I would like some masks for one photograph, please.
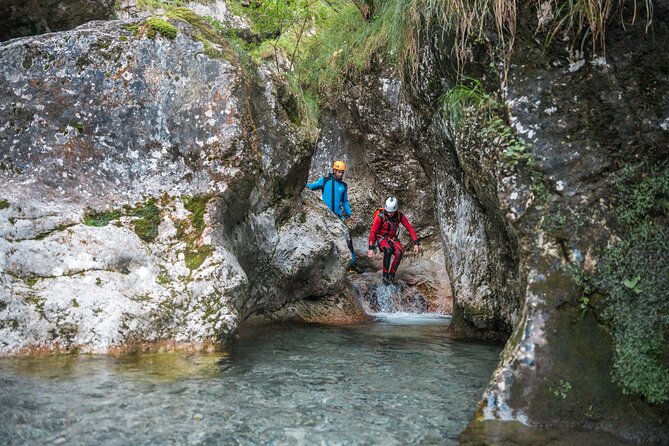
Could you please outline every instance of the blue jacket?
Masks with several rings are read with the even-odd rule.
[[[347,186],[345,182],[336,179],[331,175],[327,177],[322,177],[312,183],[307,184],[307,187],[311,190],[317,190],[322,189],[322,198],[325,204],[338,216],[342,216],[346,217],[352,215],[350,204],[348,199]]]

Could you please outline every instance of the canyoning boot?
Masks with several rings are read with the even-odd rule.
[[[349,267],[347,271],[351,273],[362,274],[363,271],[354,263],[352,263]]]
[[[395,273],[389,273],[389,280],[391,284],[396,285],[397,283],[395,277]]]
[[[383,283],[386,284],[391,284],[390,277],[389,273],[385,272],[383,274]]]

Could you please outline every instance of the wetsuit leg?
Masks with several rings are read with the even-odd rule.
[[[403,256],[403,251],[401,246],[396,246],[399,244],[397,241],[393,241],[391,245],[394,249],[396,251],[394,260],[390,268],[390,273],[394,275],[400,263]]]
[[[355,265],[356,263],[356,255],[353,246],[352,238],[349,230],[347,242],[348,247],[351,252],[352,258],[352,265]]]
[[[383,273],[389,272],[389,270],[392,258],[393,250],[391,245],[386,239],[381,239],[378,243],[379,248],[383,251],[384,256],[383,259]]]

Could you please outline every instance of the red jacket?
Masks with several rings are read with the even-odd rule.
[[[400,223],[409,231],[411,239],[416,243],[418,238],[413,227],[403,213],[397,212],[392,218],[387,215],[385,219],[382,217],[385,211],[376,216],[369,235],[369,249],[371,249],[375,246],[378,239],[383,238],[396,239]]]

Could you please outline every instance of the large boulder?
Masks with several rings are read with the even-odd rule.
[[[314,137],[292,124],[278,101],[270,73],[241,62],[220,35],[190,10],[173,10],[170,17],[91,23],[72,31],[14,40],[0,46],[0,57],[4,62],[0,71],[0,167],[0,354],[10,354],[40,350],[77,350],[96,352],[161,345],[210,347],[227,341],[244,319],[257,312],[278,310],[295,299],[332,295],[342,289],[348,253],[343,225],[331,225],[330,214],[317,197],[303,192]]]

